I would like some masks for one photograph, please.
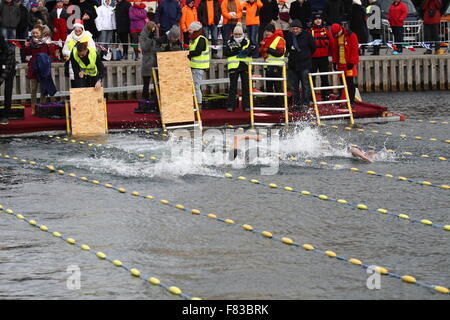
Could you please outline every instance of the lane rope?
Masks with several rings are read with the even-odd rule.
[[[157,278],[144,275],[141,271],[136,268],[131,268],[125,265],[121,260],[115,259],[111,259],[104,253],[100,251],[94,251],[92,247],[84,243],[81,243],[71,237],[67,237],[59,232],[50,230],[46,225],[41,225],[36,222],[36,220],[26,218],[24,215],[15,213],[12,209],[5,209],[4,212],[8,215],[12,215],[20,220],[25,222],[36,229],[49,234],[56,238],[60,239],[71,245],[75,246],[81,249],[82,251],[90,253],[94,255],[101,260],[104,260],[114,265],[114,266],[125,270],[133,276],[139,278],[145,282],[162,288],[166,291],[187,300],[199,300],[200,298],[190,296],[186,294],[178,287],[174,286],[170,286],[162,282]],[[0,204],[0,211],[3,211],[3,206]]]
[[[116,187],[111,184],[106,184],[102,185],[98,180],[91,180],[84,176],[75,180],[88,183],[92,186],[100,186],[117,191],[122,194],[130,194],[132,197],[158,201],[159,204],[177,209],[177,211],[189,212],[193,215],[206,217],[210,220],[217,221],[227,225],[239,228],[241,230],[248,231],[260,235],[264,238],[273,240],[297,248],[301,248],[307,251],[321,254],[330,258],[335,258],[339,261],[354,265],[365,269],[372,267],[374,271],[382,275],[386,275],[393,278],[399,279],[407,283],[415,284],[419,286],[431,289],[444,294],[449,294],[450,290],[446,287],[438,285],[429,284],[423,281],[419,281],[414,277],[410,275],[400,275],[392,272],[381,266],[364,264],[361,259],[351,258],[347,258],[337,255],[334,251],[317,249],[312,245],[307,243],[303,244],[295,242],[292,238],[286,237],[279,237],[268,231],[259,230],[254,228],[248,224],[238,224],[232,219],[228,218],[224,219],[213,213],[207,214],[198,209],[191,209],[181,204],[172,202],[165,199],[156,199],[156,197],[151,195],[142,195],[136,191],[129,192],[124,188]],[[45,169],[34,161],[28,161],[23,159],[19,161],[24,164],[29,164],[38,168],[46,170],[59,176],[77,178],[77,174],[71,173],[66,175],[63,170],[58,170],[53,166],[49,165],[45,166]],[[450,225],[448,230],[450,231]]]

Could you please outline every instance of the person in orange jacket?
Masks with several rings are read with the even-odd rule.
[[[251,45],[254,45],[256,49],[254,52],[258,52],[259,45],[258,44],[258,33],[260,22],[259,14],[260,10],[263,6],[262,2],[259,0],[248,0],[242,4],[242,8],[246,10],[246,20],[247,32]],[[257,58],[256,54],[253,58]]]
[[[241,22],[242,14],[242,8],[240,0],[223,0],[221,4],[221,8],[223,20],[223,45],[227,44],[231,34],[236,26],[238,22]]]
[[[193,0],[186,0],[186,4],[182,9],[182,14],[180,22],[180,27],[183,33],[184,44],[189,46],[189,26],[192,22],[197,21],[199,21],[197,15],[197,10],[195,7],[195,1]]]

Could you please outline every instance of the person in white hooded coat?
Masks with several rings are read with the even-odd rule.
[[[111,43],[114,30],[116,30],[116,24],[115,13],[114,8],[110,5],[112,0],[102,0],[102,5],[96,9],[97,15],[98,15],[95,21],[96,26],[99,32],[100,32],[99,41],[104,47],[106,44]]]
[[[74,80],[74,76],[72,68],[70,64],[70,60],[69,59],[72,51],[78,42],[82,42],[87,43],[88,48],[96,48],[96,46],[91,33],[85,30],[82,20],[75,20],[74,23],[72,32],[68,35],[64,44],[62,51],[63,56],[66,61],[65,69],[65,75],[69,77],[72,82]]]

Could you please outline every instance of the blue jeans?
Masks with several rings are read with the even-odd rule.
[[[258,41],[258,33],[259,25],[249,25],[251,26],[247,26],[247,33],[250,41],[250,45],[255,46],[254,53],[253,57],[258,57],[258,50],[259,46]]]
[[[16,39],[16,28],[8,28],[2,27],[1,30],[2,34],[5,39]]]
[[[211,36],[211,44],[215,46],[218,44],[218,30],[216,25],[208,25],[203,27],[204,29],[204,34],[207,39],[209,39],[210,34]],[[217,49],[212,49],[212,53],[215,54],[217,53]]]
[[[198,104],[202,104],[202,100],[201,83],[203,79],[204,69],[191,68],[192,72],[193,79],[196,97],[197,97],[197,102]]]
[[[310,87],[308,74],[311,70],[306,69],[301,71],[291,70],[288,71],[288,78],[293,97],[293,105],[296,106],[300,105],[304,105],[308,106],[311,100],[311,87]],[[302,96],[300,100],[300,96],[299,85],[301,81]]]

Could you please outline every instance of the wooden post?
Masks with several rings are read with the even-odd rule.
[[[393,91],[397,91],[397,69],[396,71],[397,60],[391,58],[390,65],[391,84],[390,90]]]
[[[415,90],[422,90],[423,88],[422,75],[421,68],[422,70],[421,60],[422,59],[415,59]]]

